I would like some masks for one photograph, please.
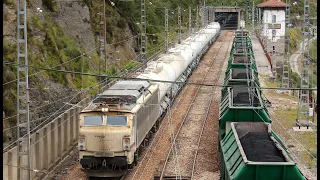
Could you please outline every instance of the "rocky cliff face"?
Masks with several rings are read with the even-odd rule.
[[[89,8],[85,1],[81,0],[77,1],[63,1],[57,2],[49,0],[27,0],[28,45],[28,50],[29,64],[34,66],[65,70],[74,71],[81,71],[96,74],[99,68],[98,45],[97,21],[97,13],[94,8]],[[74,97],[80,90],[92,86],[98,82],[95,77],[84,76],[50,71],[40,71],[36,69],[29,68],[30,82],[30,116],[34,126],[49,118],[54,118],[61,112],[66,109],[72,107],[65,102],[75,103],[88,93],[82,93],[76,97]],[[5,128],[14,127],[6,130],[4,139],[9,141],[15,139],[16,111],[16,67],[9,65],[4,65],[4,103],[4,112],[7,119],[3,122]],[[121,36],[116,40],[125,40],[131,38],[130,40],[120,43],[116,43],[113,36],[108,37],[114,45],[107,45],[108,67],[114,66],[120,68],[126,61],[134,59],[136,55],[134,49],[137,39],[133,38],[133,34],[126,22],[121,31]],[[4,61],[17,62],[16,55],[17,38],[16,35],[17,24],[16,17],[16,5],[14,0],[6,0],[3,5],[4,15],[4,31],[3,36],[5,52],[3,56]],[[120,16],[115,10],[113,16]],[[95,93],[96,88],[89,93]],[[115,30],[119,31],[119,27]],[[101,64],[105,63],[101,60]],[[60,111],[53,115],[58,110]]]

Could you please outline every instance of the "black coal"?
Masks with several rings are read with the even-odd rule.
[[[274,143],[270,138],[267,132],[250,132],[243,136],[243,137],[239,139],[245,152],[247,159],[251,161],[262,162],[286,162],[285,158],[283,156],[280,151],[276,147]]]

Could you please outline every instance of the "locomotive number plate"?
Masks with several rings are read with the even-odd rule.
[[[114,157],[114,152],[95,152],[95,156],[102,157]]]

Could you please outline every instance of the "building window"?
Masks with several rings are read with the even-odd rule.
[[[273,46],[273,49],[272,53],[275,53],[275,46]]]
[[[276,23],[276,15],[273,15],[272,18],[272,23]]]

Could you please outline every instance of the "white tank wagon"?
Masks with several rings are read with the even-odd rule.
[[[92,103],[80,113],[80,124],[78,145],[80,162],[84,169],[97,170],[103,169],[103,176],[120,176],[129,167],[137,162],[139,148],[144,145],[144,141],[148,138],[150,131],[155,131],[167,108],[183,85],[182,84],[163,82],[151,82],[147,80],[174,81],[185,82],[188,77],[199,62],[202,55],[215,40],[220,31],[220,25],[217,23],[211,23],[206,29],[202,29],[199,33],[192,36],[185,40],[180,44],[169,50],[167,54],[162,54],[155,60],[148,62],[147,67],[137,78],[146,79],[137,81],[119,81],[94,99]],[[102,176],[100,172],[98,176]]]

